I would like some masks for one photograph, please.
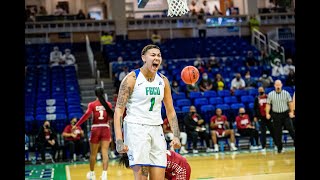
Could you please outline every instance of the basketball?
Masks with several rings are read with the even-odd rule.
[[[181,72],[181,78],[183,81],[185,83],[190,85],[196,83],[198,81],[200,74],[197,68],[193,66],[186,66],[186,68],[185,66]]]

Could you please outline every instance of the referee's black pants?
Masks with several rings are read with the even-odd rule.
[[[288,111],[281,113],[277,113],[273,112],[271,115],[271,116],[273,120],[274,132],[275,142],[276,146],[277,144],[278,152],[282,152],[281,151],[283,147],[282,140],[282,133],[283,127],[289,131],[289,133],[293,140],[295,146],[295,131],[294,131],[291,119],[289,116],[289,112]]]
[[[272,138],[275,143],[276,143],[274,135],[274,129],[273,124],[271,119],[267,120],[265,116],[261,116],[263,117],[259,117],[260,121],[260,125],[261,137],[261,142],[262,148],[265,148],[266,146],[266,133],[267,127],[269,131]]]

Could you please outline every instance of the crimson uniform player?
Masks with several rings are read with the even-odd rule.
[[[268,127],[268,129],[270,132],[270,134],[274,140],[274,137],[273,124],[271,120],[266,119],[266,111],[267,97],[267,93],[266,95],[263,87],[259,87],[258,90],[259,94],[255,99],[254,106],[255,114],[254,121],[257,122],[259,121],[260,125],[261,136],[261,140],[262,150],[265,151],[266,145],[266,127]]]
[[[165,173],[165,178],[168,180],[189,180],[190,178],[191,172],[191,168],[186,159],[186,158],[175,152],[171,150],[167,150],[167,165]]]
[[[168,180],[190,180],[191,170],[191,168],[187,161],[187,159],[174,151],[170,150],[167,150],[166,152],[167,160],[167,165],[165,171],[165,179]],[[126,153],[125,152],[121,158],[120,157],[119,163],[120,165],[124,165],[125,167],[129,168],[129,162],[128,157]]]
[[[93,120],[91,129],[91,133],[89,141],[90,141],[90,171],[87,175],[87,179],[95,180],[94,165],[95,167],[97,153],[98,153],[99,146],[101,143],[101,147],[103,162],[103,169],[101,179],[106,180],[107,179],[108,157],[108,151],[111,140],[111,133],[110,129],[109,120],[113,116],[112,105],[110,102],[105,102],[104,89],[98,86],[95,90],[95,94],[97,98],[95,101],[89,103],[87,110],[85,113],[76,124],[75,126],[80,126],[84,122],[93,114]]]
[[[250,145],[250,150],[256,150],[262,147],[258,147],[259,145],[259,134],[258,132],[252,124],[248,115],[249,114],[245,114],[245,109],[241,107],[240,109],[239,107],[239,114],[236,118],[236,124],[238,131],[238,133],[242,136],[248,136],[250,137],[251,147]],[[254,144],[254,139],[256,143],[256,147]]]
[[[233,129],[229,129],[229,124],[225,115],[222,115],[222,110],[219,108],[217,108],[216,111],[216,115],[213,116],[210,120],[210,128],[212,129],[211,133],[211,137],[214,144],[214,151],[218,153],[219,149],[217,142],[217,138],[220,137],[230,136],[230,150],[232,151],[236,151],[237,149],[235,146],[235,135]],[[226,127],[227,129],[224,128]]]

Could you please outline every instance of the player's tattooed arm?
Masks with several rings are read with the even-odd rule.
[[[141,174],[144,176],[148,177],[149,171],[149,167],[145,166],[141,166]]]
[[[171,124],[172,129],[171,127],[172,130],[175,138],[176,137],[179,138],[180,136],[180,130],[179,129],[177,116],[175,115],[172,119]]]
[[[119,93],[116,105],[117,108],[124,108],[128,100],[132,93],[133,89],[134,88],[130,85],[133,83],[129,82],[133,80],[135,81],[136,77],[137,76],[133,75],[125,78],[124,79],[121,84],[119,89]]]

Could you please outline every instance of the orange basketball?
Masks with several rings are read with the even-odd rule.
[[[182,79],[184,83],[189,84],[193,84],[197,82],[199,78],[200,74],[197,68],[193,66],[186,66],[186,68],[185,66],[181,72],[181,79]]]

